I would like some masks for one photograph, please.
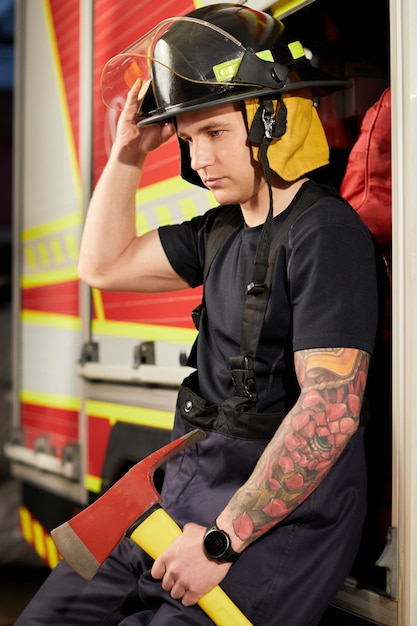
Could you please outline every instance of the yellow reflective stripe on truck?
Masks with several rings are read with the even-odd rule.
[[[167,326],[125,322],[104,320],[93,320],[92,325],[93,334],[138,338],[142,341],[165,341],[173,343],[183,343],[191,345],[198,332],[194,329]]]
[[[49,533],[30,512],[25,506],[19,506],[19,512],[21,531],[24,538],[34,549],[37,554],[46,562],[48,566],[52,569],[57,565],[60,560],[60,556],[56,547]]]
[[[142,426],[170,430],[173,424],[173,415],[172,411],[160,410],[126,405],[95,400],[86,400],[86,413],[90,416],[107,419],[113,425],[118,422],[123,422],[136,424]]]
[[[94,309],[96,314],[97,319],[101,321],[105,320],[105,313],[102,296],[100,290],[96,288],[92,288],[91,292],[94,305]]]
[[[22,310],[20,315],[22,323],[28,323],[43,326],[59,328],[77,331],[81,330],[81,318],[68,315],[27,310]]]
[[[93,333],[100,335],[106,335],[140,339],[143,341],[165,341],[173,343],[183,343],[191,345],[197,335],[197,331],[192,328],[186,328],[158,325],[147,324],[100,319],[92,321],[92,327]],[[51,313],[23,310],[21,313],[21,322],[71,330],[81,330],[81,320],[77,317],[66,315]],[[95,294],[95,304],[100,304],[101,301],[99,293]],[[104,316],[104,311],[100,314]]]
[[[22,276],[20,283],[22,288],[25,289],[63,283],[76,280],[78,279],[77,269],[75,265],[73,267],[65,268],[57,270],[38,272],[34,275],[26,276]]]
[[[50,407],[65,410],[75,411],[78,412],[81,407],[81,398],[75,396],[73,397],[56,394],[25,390],[21,390],[19,396],[21,402],[24,403],[39,406]]]

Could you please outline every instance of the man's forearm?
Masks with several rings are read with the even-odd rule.
[[[234,548],[239,551],[285,518],[313,492],[339,457],[359,424],[361,405],[365,387],[370,355],[361,351],[349,349],[301,351],[294,358],[302,392],[296,404],[286,417],[262,455],[251,477],[236,493],[218,519],[219,526],[229,531],[234,538]]]

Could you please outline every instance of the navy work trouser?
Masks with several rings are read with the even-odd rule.
[[[220,585],[255,626],[315,626],[350,572],[360,540],[366,505],[366,471],[364,447],[364,428],[360,427],[351,439],[338,461],[314,493],[281,523],[246,549]],[[149,572],[152,561],[129,539],[125,539],[114,551],[91,582],[84,581],[63,562],[55,569],[16,622],[15,626],[173,626],[177,624],[199,626],[211,625],[212,621],[197,607],[184,607],[163,591],[159,580],[153,580]],[[214,520],[237,488],[246,480],[267,442],[230,436],[208,430],[206,439],[188,448],[169,461],[162,495],[164,507],[180,525],[188,521],[207,525]],[[177,412],[173,436],[177,437],[196,425],[185,420],[181,406]],[[182,406],[189,410],[191,404],[183,398]]]

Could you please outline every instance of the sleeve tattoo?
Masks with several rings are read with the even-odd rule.
[[[232,511],[234,531],[241,540],[250,543],[284,518],[312,493],[341,454],[351,436],[358,427],[370,356],[366,352],[348,348],[301,350],[295,354],[295,367],[301,390],[298,401],[288,414],[265,450],[249,480],[235,495],[229,503]]]

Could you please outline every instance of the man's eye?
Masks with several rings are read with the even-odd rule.
[[[222,135],[223,131],[221,130],[214,130],[210,132],[213,137],[220,137]]]

